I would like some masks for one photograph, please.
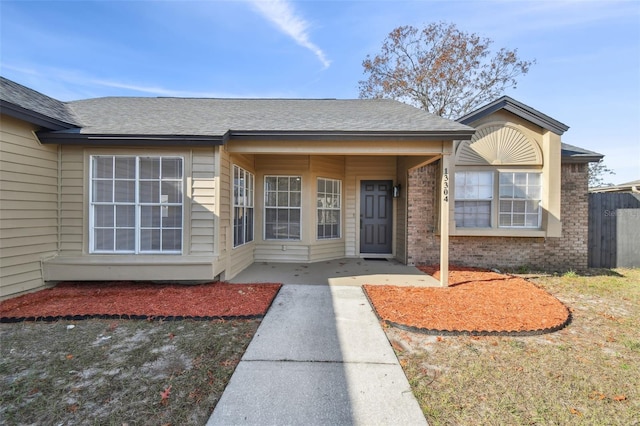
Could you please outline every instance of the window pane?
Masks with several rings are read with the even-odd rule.
[[[266,209],[265,214],[265,221],[275,223],[277,219],[277,210],[275,209]]]
[[[254,219],[253,221],[254,212],[253,208],[250,208],[246,209],[246,221],[245,236],[245,240],[246,242],[250,242],[254,240],[254,228],[253,230]]]
[[[109,156],[110,157],[93,157],[93,178],[113,178],[113,157]]]
[[[511,214],[509,213],[507,214],[500,214],[499,225],[502,226],[511,226]]]
[[[161,222],[160,217],[161,219],[161,210],[160,206],[141,206],[141,227],[160,227]]]
[[[290,195],[290,202],[289,206],[292,207],[300,207],[301,205],[301,193],[297,192],[292,192]]]
[[[139,189],[140,193],[139,195],[139,199],[141,203],[160,203],[160,181],[144,181],[139,183]]]
[[[140,244],[140,249],[143,251],[156,251],[160,250],[160,229],[142,229],[140,232],[141,239]]]
[[[129,251],[135,251],[135,229],[116,229],[116,250]]]
[[[266,223],[265,226],[265,238],[268,239],[276,239],[276,224],[270,223]]]
[[[279,177],[277,183],[277,190],[280,191],[288,191],[289,189],[289,178],[287,177]]]
[[[539,216],[536,214],[527,214],[525,217],[525,226],[530,227],[535,227],[539,226]]]
[[[282,207],[288,207],[289,205],[289,196],[288,198],[289,193],[287,192],[278,192],[277,197],[277,206]]]
[[[300,192],[301,190],[301,178],[299,177],[292,177],[291,179],[290,186],[290,190]]]
[[[115,182],[115,202],[135,202],[135,181],[117,180]]]
[[[92,194],[93,202],[113,202],[113,181],[109,180],[94,180],[93,185]]]
[[[112,251],[114,248],[114,229],[94,229],[94,242],[95,250],[102,251]]]
[[[162,179],[180,179],[182,176],[182,163],[181,159],[162,158]]]
[[[140,179],[160,179],[160,158],[141,158],[139,164],[140,169],[139,173]]]
[[[265,199],[265,205],[268,206],[276,206],[277,204],[276,199],[277,201],[277,193],[275,192],[267,192]]]
[[[162,189],[161,194],[161,202],[176,203],[181,203],[182,197],[181,182],[175,181],[164,181],[161,185]]]
[[[178,229],[170,229],[168,230],[166,229],[162,231],[162,250],[175,251],[180,251],[181,249],[182,235],[182,231]]]
[[[268,191],[276,191],[277,189],[277,178],[275,177],[266,177],[265,180],[265,190]]]
[[[177,206],[166,206],[165,209],[165,213],[162,218],[162,228],[180,228],[182,224],[182,208]]]
[[[94,208],[94,227],[114,227],[114,206],[110,205],[95,205]]]
[[[289,221],[289,210],[287,209],[279,209],[277,212],[277,222],[281,224],[287,224]]]
[[[125,227],[135,227],[135,206],[129,205],[117,205],[116,208],[116,227],[122,228]]]
[[[115,157],[115,179],[135,179],[135,166],[136,164],[135,157]]]

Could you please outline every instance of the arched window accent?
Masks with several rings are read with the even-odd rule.
[[[456,151],[456,165],[470,166],[487,165],[522,165],[541,166],[543,161],[541,151],[536,143],[532,141],[519,130],[513,127],[504,125],[491,125],[479,128],[470,141],[465,141],[459,144]]]

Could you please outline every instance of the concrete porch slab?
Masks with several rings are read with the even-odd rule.
[[[405,265],[395,260],[367,260],[359,258],[345,258],[341,259],[309,263],[291,263],[255,262],[228,282],[235,283],[245,283],[276,282],[286,284],[361,286],[365,284],[378,285],[419,286],[436,287],[440,285],[439,281],[414,267]]]

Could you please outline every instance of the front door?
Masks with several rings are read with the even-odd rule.
[[[375,181],[361,181],[360,216],[360,254],[392,254],[392,181]]]

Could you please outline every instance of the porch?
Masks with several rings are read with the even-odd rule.
[[[268,282],[288,284],[315,285],[333,285],[360,286],[364,284],[429,287],[440,286],[440,282],[431,276],[424,273],[414,266],[409,266],[392,259],[380,259],[370,260],[362,258],[344,258],[310,263],[286,263],[256,262],[228,281],[232,283],[263,283]]]

